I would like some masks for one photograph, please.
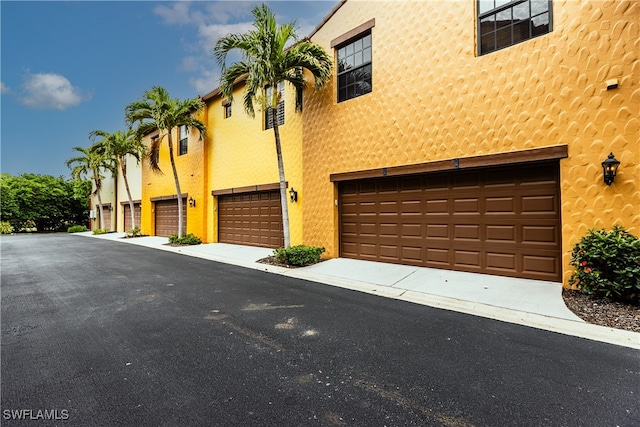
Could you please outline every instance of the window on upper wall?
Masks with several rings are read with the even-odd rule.
[[[182,155],[187,154],[188,150],[188,135],[187,126],[183,125],[182,124],[179,128],[180,135],[179,148],[179,155]]]
[[[483,55],[527,40],[550,32],[552,25],[552,1],[548,0],[477,0],[478,42],[478,54]]]
[[[232,110],[231,103],[230,101],[227,101],[223,102],[224,113],[224,117],[225,119],[230,118],[232,114]]]
[[[280,82],[277,86],[278,95],[279,101],[277,107],[277,124],[280,126],[285,123],[285,106],[284,83]],[[268,107],[265,112],[265,129],[269,129],[273,128],[273,124],[272,107]],[[273,93],[273,87],[268,86],[265,91],[266,98],[269,102]]]
[[[344,101],[372,92],[372,41],[371,32],[369,31],[357,38],[337,47],[338,71],[338,102]]]
[[[151,137],[152,142],[151,144],[152,148],[153,146],[157,146],[159,140],[159,136],[156,135]],[[158,149],[155,150],[155,163],[158,164],[160,159],[160,150],[158,146]]]

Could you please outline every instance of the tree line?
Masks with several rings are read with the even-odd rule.
[[[91,182],[87,180],[67,180],[62,177],[58,177],[28,173],[14,176],[4,172],[0,178],[0,214],[3,225],[2,232],[11,231],[65,231],[71,225],[81,225],[86,224],[89,206],[89,195],[91,191]]]

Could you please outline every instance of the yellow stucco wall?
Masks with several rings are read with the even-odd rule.
[[[330,41],[373,18],[373,93],[337,104],[335,78],[320,94],[306,93],[303,121],[305,202],[303,211],[305,244],[326,246],[328,256],[338,256],[338,224],[335,187],[329,180],[329,174],[566,144],[569,157],[560,161],[563,268],[564,284],[570,276],[570,249],[591,227],[622,225],[636,235],[640,234],[640,160],[639,137],[640,79],[639,40],[640,2],[624,0],[608,1],[553,1],[553,32],[481,57],[476,54],[475,0],[425,1],[366,1],[348,0],[311,39],[331,52]],[[621,163],[617,179],[610,188],[603,184],[601,163],[612,150]],[[606,79],[618,78],[620,88],[606,91]]]
[[[205,176],[208,149],[206,149],[207,139],[199,140],[197,129],[191,129],[189,136],[187,154],[178,156],[179,142],[178,129],[174,129],[172,142],[174,151],[174,157],[182,194],[186,194],[196,200],[196,207],[187,207],[186,233],[191,233],[204,240],[207,233],[205,220],[206,204],[204,190]],[[141,233],[149,235],[155,235],[155,217],[154,206],[150,199],[176,195],[175,183],[170,161],[168,144],[166,136],[161,143],[159,165],[163,174],[158,174],[151,171],[148,160],[144,159],[142,163],[142,169],[141,192],[142,196],[141,213]],[[150,143],[150,137],[148,134],[143,140],[148,147]]]
[[[231,117],[225,118],[222,98],[218,95],[207,101],[207,122],[209,131],[208,142],[210,163],[208,175],[208,191],[209,205],[207,217],[210,225],[206,241],[217,242],[217,198],[211,195],[210,191],[275,183],[279,182],[278,169],[273,129],[264,129],[264,114],[256,109],[255,118],[250,117],[243,109],[244,86],[240,85],[234,92]],[[298,193],[297,203],[288,202],[290,226],[291,245],[302,244],[302,208],[304,196],[302,181],[302,113],[295,111],[295,90],[291,85],[285,85],[285,123],[279,127],[285,173],[289,188],[293,187]]]

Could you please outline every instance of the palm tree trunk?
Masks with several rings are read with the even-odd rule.
[[[168,129],[168,144],[169,148],[170,160],[174,177],[178,201],[178,238],[182,238],[182,232],[184,217],[183,219],[182,200],[180,186],[176,167],[173,152],[172,136],[171,135],[172,129]]]
[[[280,197],[282,214],[284,241],[284,247],[289,249],[290,245],[289,218],[285,176],[279,130],[277,119],[277,103],[276,107],[271,109],[275,139],[279,175]]]
[[[103,206],[102,204],[100,192],[98,190],[97,194],[98,200],[98,204],[100,220],[100,224],[101,230],[104,230],[105,229],[105,225],[103,211]]]
[[[131,219],[132,229],[136,228],[134,210],[134,206],[126,173],[126,165],[123,158],[119,159],[122,172],[122,174],[126,189],[130,208]]]

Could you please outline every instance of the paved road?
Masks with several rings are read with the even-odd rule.
[[[640,426],[640,351],[365,294],[172,253],[115,242],[58,234],[1,237],[2,344],[2,425],[296,426],[429,426],[506,426]],[[29,421],[11,420],[18,416],[28,416]]]

